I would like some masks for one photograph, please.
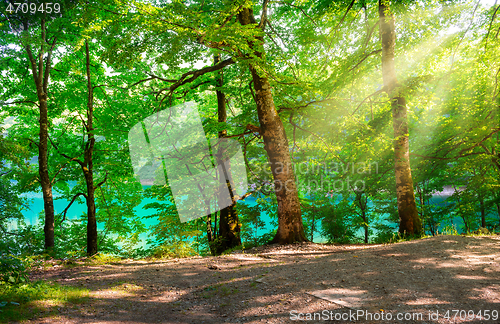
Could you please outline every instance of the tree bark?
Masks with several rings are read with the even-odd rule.
[[[496,202],[495,205],[496,203],[497,212],[499,219],[499,228],[500,226],[500,203]]]
[[[480,209],[481,217],[481,226],[482,228],[486,228],[486,212],[485,207],[484,198],[482,194],[479,194]]]
[[[311,227],[311,237],[310,241],[313,242],[314,242],[314,236],[315,226],[315,222],[316,208],[313,207],[313,211]]]
[[[30,63],[39,103],[39,133],[38,154],[39,178],[42,189],[45,219],[44,226],[45,249],[48,250],[54,248],[54,210],[52,190],[52,183],[49,176],[48,165],[48,130],[49,126],[48,115],[48,98],[47,94],[48,82],[51,66],[51,56],[56,40],[54,39],[52,46],[48,51],[45,63],[45,71],[44,68],[44,46],[46,43],[46,28],[44,18],[41,21],[41,31],[42,45],[36,59],[31,51],[31,47],[28,43],[25,48]],[[25,31],[29,28],[26,22],[24,26]]]
[[[215,256],[215,252],[211,243],[212,243],[214,239],[213,237],[212,224],[212,217],[211,219],[212,214],[208,214],[206,220],[206,226],[207,238],[210,249],[213,255],[214,254]]]
[[[395,38],[395,23],[393,14],[389,10],[389,0],[379,0],[379,8],[380,36],[382,47],[382,70],[384,86],[391,100],[393,121],[394,139],[394,155],[397,201],[398,210],[400,221],[399,232],[404,235],[419,235],[421,232],[421,224],[416,206],[409,156],[409,139],[406,100],[400,92],[396,74],[394,60]]]
[[[87,189],[86,204],[87,202],[87,255],[91,256],[98,252],[97,240],[98,242],[97,228],[95,199],[95,193],[93,171],[93,153],[95,142],[93,123],[93,89],[91,81],[90,64],[90,59],[88,41],[85,41],[86,65],[88,98],[87,103],[87,123],[86,128],[88,139],[85,150],[84,157],[84,162],[81,166],[85,178]]]
[[[270,84],[267,78],[259,73],[251,62],[249,66],[253,81],[258,117],[260,124],[261,134],[264,141],[264,147],[268,155],[274,182],[278,206],[278,227],[277,232],[271,243],[287,244],[295,242],[303,242],[308,241],[305,235],[297,189],[293,170],[289,153],[289,147],[284,127],[275,107]],[[258,27],[251,8],[243,8],[237,16],[241,25],[247,25],[251,24]],[[264,58],[264,38],[260,36],[255,38],[256,42],[249,42],[249,46],[253,51],[255,56],[262,59]]]
[[[231,184],[226,175],[230,174],[230,170],[225,170],[225,175],[220,175],[221,182],[224,182],[228,187],[231,199],[231,205],[228,206],[220,210],[219,229],[218,234],[219,242],[216,253],[219,254],[228,249],[241,245],[241,239],[240,234],[241,230],[241,226],[235,206],[236,202],[231,185]],[[224,93],[218,89],[216,91],[218,106],[218,122],[226,122],[227,118],[226,101]],[[221,69],[216,82],[218,88],[223,86],[223,74]],[[218,133],[218,138],[223,138],[227,136],[227,130],[223,130]],[[220,61],[220,55],[214,55],[214,64],[218,64]],[[218,165],[224,165],[222,160],[218,158]],[[223,152],[219,152],[219,156]]]

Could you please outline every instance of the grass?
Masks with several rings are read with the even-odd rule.
[[[85,260],[86,265],[100,265],[117,263],[121,261],[122,259],[123,258],[108,254],[99,253]]]
[[[7,323],[13,321],[21,321],[30,319],[36,317],[44,317],[51,316],[57,313],[57,308],[61,306],[78,304],[86,302],[88,299],[89,290],[84,288],[68,287],[42,281],[36,281],[18,285],[0,284],[0,323]]]

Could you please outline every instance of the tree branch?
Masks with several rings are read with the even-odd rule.
[[[98,183],[94,188],[94,190],[102,186],[106,181],[108,176],[108,172],[106,170],[106,174],[104,180]]]
[[[78,163],[79,165],[83,167],[85,166],[84,162],[75,157],[76,158],[73,158],[65,154],[60,152],[58,148],[49,136],[48,138],[52,145],[60,155],[70,160],[70,161],[74,161]]]
[[[17,101],[6,103],[7,102],[2,102],[1,101],[0,106],[5,106],[9,105],[18,104],[28,103],[33,104],[39,107],[38,103],[33,101],[25,100],[21,101]]]
[[[377,49],[379,50],[375,50],[365,55],[355,66],[351,67],[348,71],[349,72],[355,69],[356,68],[369,57],[374,54],[376,54],[382,51],[382,49]]]
[[[498,6],[497,6],[492,16],[489,26],[487,34],[485,38],[485,50],[486,52],[488,42],[488,38],[492,27],[493,22],[499,9],[500,9],[500,5]],[[497,0],[495,0],[494,7],[497,3]]]
[[[162,92],[169,89],[169,96],[179,87],[187,83],[191,82],[195,80],[199,77],[207,73],[217,71],[227,66],[236,63],[231,57],[215,65],[209,66],[198,70],[190,71],[185,73],[173,84],[169,87],[160,90],[157,96]]]
[[[74,195],[72,199],[68,205],[61,214],[63,214],[63,217],[57,226],[61,226],[64,220],[65,222],[67,212],[68,210],[74,202],[79,196],[84,196],[87,200],[87,195],[83,193],[76,193],[78,194]]]

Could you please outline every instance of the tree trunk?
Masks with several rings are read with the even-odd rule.
[[[367,245],[369,237],[368,226],[366,225],[364,225],[364,243],[366,243]]]
[[[314,237],[315,223],[315,214],[316,210],[313,206],[312,224],[311,225],[311,237],[310,241],[313,242]]]
[[[481,226],[482,228],[486,228],[486,213],[485,209],[484,198],[482,194],[480,194],[479,197],[480,206],[481,220]]]
[[[209,213],[206,218],[206,229],[208,245],[212,255],[216,255],[216,250],[213,244],[214,239],[212,227],[212,215],[213,214]],[[211,209],[207,208],[208,211]]]
[[[41,30],[42,46],[36,60],[31,50],[31,47],[28,43],[25,47],[30,63],[39,103],[39,133],[38,154],[39,176],[43,195],[45,219],[44,226],[45,249],[48,250],[54,248],[54,210],[52,190],[52,183],[49,176],[48,167],[48,103],[47,88],[51,65],[51,56],[56,40],[54,39],[51,47],[48,51],[45,63],[45,71],[44,68],[44,46],[46,43],[46,31],[44,18],[41,21]],[[29,26],[25,23],[23,28],[27,31]]]
[[[88,41],[85,41],[86,61],[87,85],[88,90],[87,113],[87,123],[86,128],[88,137],[88,141],[86,147],[84,161],[82,168],[85,177],[87,188],[87,194],[86,198],[87,208],[87,255],[91,256],[97,253],[98,249],[97,242],[97,231],[96,210],[94,197],[95,193],[93,174],[93,151],[95,143],[95,140],[93,124],[93,89],[91,81],[90,66],[90,59]]]
[[[42,188],[45,218],[44,228],[45,244],[45,249],[50,249],[54,247],[54,209],[52,191],[52,185],[49,177],[48,168],[48,113],[47,96],[44,92],[38,95],[39,101],[39,124],[40,128],[39,137],[39,143],[38,147],[39,151],[38,160],[40,181]]]
[[[267,78],[259,73],[251,62],[249,66],[253,80],[255,92],[257,111],[260,124],[260,131],[264,141],[264,147],[268,155],[269,160],[273,177],[278,206],[278,229],[276,235],[270,243],[288,244],[295,242],[302,242],[307,241],[303,227],[301,211],[294,174],[289,153],[289,147],[284,127],[275,107],[270,84]],[[251,8],[243,8],[238,15],[239,22],[243,25],[254,24],[258,28]],[[249,46],[254,52],[255,56],[262,59],[264,58],[263,37],[256,37],[256,42],[249,42]]]
[[[496,202],[495,205],[496,203],[498,218],[499,216],[499,229],[500,227],[500,203]]]
[[[369,234],[368,219],[366,214],[367,202],[367,197],[365,202],[363,205],[363,193],[361,192],[356,192],[356,197],[358,201],[361,212],[361,216],[364,223],[363,225],[364,233],[364,243],[368,243],[369,238]]]
[[[230,174],[230,170],[224,170],[225,175],[220,175],[221,182],[225,183],[228,187],[231,199],[231,205],[228,206],[220,210],[218,238],[219,238],[219,244],[216,253],[219,254],[228,249],[241,245],[241,237],[240,239],[241,226],[235,206],[236,202],[230,182],[228,179],[227,175]],[[226,122],[227,118],[226,101],[224,93],[220,90],[216,90],[218,106],[218,122]],[[223,75],[221,69],[217,81],[217,87],[223,87]],[[227,136],[227,130],[221,130],[218,135],[219,138],[223,138]],[[214,55],[214,64],[218,64],[220,61],[220,55]],[[218,157],[222,156],[222,147],[220,145]],[[217,163],[223,166],[223,161],[219,157]]]
[[[390,0],[379,0],[379,9],[380,35],[382,46],[382,71],[385,90],[388,94],[391,100],[393,121],[394,139],[394,155],[397,201],[400,223],[399,232],[404,235],[419,235],[421,232],[421,224],[416,206],[410,165],[409,152],[409,139],[406,100],[399,91],[399,85],[397,81],[394,60],[395,38],[395,29],[394,16],[389,11],[388,4]]]

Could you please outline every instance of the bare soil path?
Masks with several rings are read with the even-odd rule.
[[[115,264],[99,266],[84,266],[68,269],[57,267],[31,274],[34,279],[52,280],[64,285],[84,286],[91,290],[89,302],[82,305],[60,307],[58,316],[31,319],[28,323],[293,323],[301,319],[311,323],[324,323],[328,319],[343,323],[500,323],[500,236],[465,237],[461,236],[438,236],[426,239],[387,245],[331,245],[309,244],[265,247],[218,257],[175,259],[151,262],[141,261],[123,261]],[[487,312],[491,320],[484,320]]]

